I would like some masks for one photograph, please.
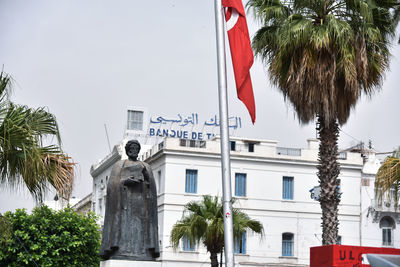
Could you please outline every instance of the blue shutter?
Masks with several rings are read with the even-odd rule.
[[[234,253],[237,254],[239,253],[240,249],[239,242],[240,244],[239,239],[236,239],[235,237],[234,244]]]
[[[182,239],[182,250],[185,251],[193,251],[195,250],[195,246],[194,242],[191,242],[189,238],[186,236],[185,235]]]
[[[294,181],[293,177],[290,177],[289,182],[290,189],[289,190],[289,198],[292,199],[293,199],[293,190],[294,192],[293,184],[293,179]]]
[[[283,177],[282,190],[282,198],[285,199],[286,199],[286,191],[287,193],[286,184],[286,177]]]
[[[246,196],[246,174],[244,173],[236,173],[235,176],[235,196]]]
[[[185,192],[189,192],[189,188],[190,184],[188,183],[190,182],[189,175],[189,170],[186,170],[186,174],[185,187]]]
[[[282,256],[293,256],[293,252],[294,238],[293,234],[289,233],[284,233],[282,236]]]
[[[237,254],[245,254],[246,252],[246,232],[243,232],[240,238],[235,238],[234,243],[234,253]]]
[[[188,193],[197,193],[197,170],[191,170],[187,169],[186,172],[185,188],[185,192]]]
[[[193,173],[193,193],[197,193],[197,170],[194,170]]]
[[[246,252],[246,233],[243,233],[242,236],[242,253],[245,254]]]
[[[188,192],[192,192],[192,185],[193,187],[192,183],[193,184],[192,180],[193,174],[191,170],[190,169],[188,177],[189,181],[188,180],[189,187]]]
[[[292,200],[293,199],[294,183],[294,178],[292,177],[288,177],[284,176],[283,179],[283,185],[282,198],[284,199],[288,199]]]

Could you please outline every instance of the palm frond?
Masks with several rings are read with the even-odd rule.
[[[261,57],[268,68],[272,82],[283,94],[285,99],[295,110],[301,122],[306,123],[313,121],[318,114],[322,114],[326,124],[337,120],[341,124],[345,123],[362,94],[370,95],[375,88],[379,89],[382,83],[384,73],[388,68],[390,56],[389,50],[390,42],[394,36],[396,22],[399,18],[398,4],[396,0],[346,0],[336,1],[290,0],[286,1],[270,0],[249,0],[248,7],[262,24],[253,39],[252,46],[257,56]]]
[[[400,157],[398,157],[400,153],[400,149],[395,152],[393,156],[387,157],[379,169],[376,176],[375,185],[375,193],[380,202],[385,195],[389,199],[394,198],[395,206],[397,208],[399,198],[398,194],[400,187]],[[396,194],[390,194],[392,189]]]
[[[50,186],[54,187],[57,191],[59,195],[68,199],[72,191],[74,176],[74,169],[75,163],[61,150],[60,145],[61,141],[58,126],[54,116],[43,108],[32,109],[28,107],[14,104],[5,97],[0,99],[0,115],[3,110],[5,115],[3,120],[0,125],[0,182],[13,188],[17,188],[23,185],[27,187],[29,191],[37,201],[41,202],[44,194]],[[58,145],[43,146],[44,139],[49,137],[56,137]],[[5,96],[6,86],[2,85],[0,89],[0,97]],[[9,79],[4,75],[0,83],[4,84],[4,80]],[[5,88],[2,92],[1,88]]]
[[[191,242],[202,242],[209,252],[219,253],[222,249],[224,245],[224,219],[223,206],[219,198],[206,195],[200,202],[192,201],[185,205],[185,207],[182,219],[175,224],[171,232],[170,241],[174,249],[178,249],[180,240],[185,236],[190,239]],[[233,212],[234,235],[237,239],[243,232],[249,230],[263,235],[263,226],[259,221],[254,220],[238,209],[234,207]],[[236,201],[233,198],[233,203]]]
[[[11,84],[11,78],[6,74],[2,71],[1,73],[0,71],[0,125],[2,124],[5,117],[7,113],[9,104],[9,93],[11,89],[10,82]]]

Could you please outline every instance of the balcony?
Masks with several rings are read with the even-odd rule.
[[[301,149],[292,148],[278,147],[277,146],[276,151],[277,155],[281,155],[296,156],[300,156],[301,158]]]
[[[380,211],[399,212],[399,207],[397,204],[397,210],[393,199],[391,200],[387,199],[389,198],[384,198],[381,200],[376,199],[372,200],[372,206],[375,210]]]

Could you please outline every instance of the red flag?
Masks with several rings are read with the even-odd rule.
[[[222,0],[222,5],[226,8],[225,17],[226,22],[233,66],[238,97],[246,106],[250,114],[253,124],[254,124],[256,116],[255,113],[255,104],[253,91],[250,74],[250,69],[253,63],[253,54],[250,41],[244,8],[241,0]]]

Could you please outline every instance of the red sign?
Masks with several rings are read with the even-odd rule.
[[[379,254],[400,255],[400,249],[389,248],[373,247],[346,246],[342,245],[329,245],[327,246],[312,247],[310,250],[310,267],[368,267],[371,265],[366,264],[367,260],[365,254]]]

